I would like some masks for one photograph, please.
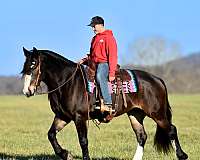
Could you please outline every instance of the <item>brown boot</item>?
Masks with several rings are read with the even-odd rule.
[[[114,112],[115,114],[115,109],[112,108],[112,104],[102,104],[101,107],[101,112],[105,112],[105,111],[110,113],[111,116]]]

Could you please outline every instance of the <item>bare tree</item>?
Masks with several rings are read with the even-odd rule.
[[[170,77],[174,74],[174,66],[169,64],[168,62],[172,62],[171,61],[181,57],[182,53],[181,52],[180,46],[176,42],[168,41],[164,38],[162,37],[149,37],[145,38],[141,38],[137,39],[132,43],[130,44],[128,49],[129,53],[132,57],[128,58],[132,61],[128,63],[138,68],[150,72],[164,79],[166,83],[170,85],[171,84],[178,83],[176,78],[174,78]]]
[[[133,62],[132,63],[137,65],[148,66],[153,66],[162,64],[177,58],[180,57],[181,53],[181,52],[180,48],[178,44],[174,42],[169,42],[163,38],[161,37],[151,37],[149,38],[141,38],[136,40],[132,43],[130,44],[128,49],[130,54],[132,56],[131,58]]]

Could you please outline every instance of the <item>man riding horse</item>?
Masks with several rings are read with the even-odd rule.
[[[86,90],[84,74],[82,73],[83,66],[73,62],[54,52],[47,50],[39,50],[35,48],[32,50],[23,49],[26,58],[24,64],[22,71],[24,78],[24,85],[23,92],[27,97],[34,96],[41,82],[43,82],[47,85],[48,91],[47,93],[51,108],[54,113],[54,119],[48,133],[48,138],[56,154],[63,160],[72,160],[73,158],[72,154],[67,150],[63,149],[57,140],[56,135],[60,131],[68,124],[73,121],[76,127],[79,143],[81,147],[83,160],[90,160],[88,145],[88,135],[87,120],[94,119],[90,113],[94,112],[93,105],[93,94],[86,94]],[[127,105],[124,105],[124,100],[122,95],[116,102],[119,102],[117,107],[115,107],[115,112],[114,117],[117,117],[126,113],[130,121],[132,127],[137,139],[137,148],[133,158],[133,160],[142,160],[144,148],[147,139],[147,135],[143,123],[144,118],[147,117],[151,118],[157,125],[154,141],[154,145],[158,151],[166,154],[169,153],[173,142],[178,160],[185,160],[189,157],[182,149],[179,140],[176,127],[172,122],[172,116],[171,107],[168,100],[168,95],[166,85],[162,79],[147,72],[139,70],[129,70],[129,72],[134,73],[137,77],[138,82],[140,87],[136,93],[132,94],[132,92],[125,94]],[[104,20],[100,17],[94,17],[89,26],[92,26],[94,31],[96,34],[92,40],[90,55],[91,60],[95,62],[97,66],[97,82],[99,83],[106,107],[110,110],[112,106],[111,96],[108,91],[107,82],[115,80],[115,74],[117,62],[117,48],[116,43],[111,31],[104,28]],[[127,71],[121,69],[122,80],[127,80]],[[86,58],[79,63],[90,60]],[[128,143],[132,143],[132,140],[125,142]],[[118,74],[116,78],[118,82]]]
[[[109,94],[108,81],[110,81],[111,82],[115,80],[115,73],[117,65],[117,46],[116,41],[111,30],[109,30],[105,29],[104,24],[104,20],[102,17],[96,16],[91,19],[91,23],[87,26],[91,26],[95,34],[95,36],[93,37],[91,42],[90,53],[88,57],[82,59],[79,63],[81,64],[86,62],[90,60],[96,64],[96,78],[97,82],[100,87],[101,93],[104,101],[103,106],[102,105],[104,111],[108,111],[115,112],[115,109],[113,109],[111,94],[110,92]],[[98,109],[98,106],[95,108]]]

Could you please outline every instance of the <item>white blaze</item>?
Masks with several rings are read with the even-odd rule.
[[[31,80],[31,75],[25,75],[24,84],[23,92],[26,96],[26,93],[29,93],[28,87],[30,86]]]
[[[134,156],[133,160],[142,160],[143,154],[143,147],[138,144],[136,152]]]

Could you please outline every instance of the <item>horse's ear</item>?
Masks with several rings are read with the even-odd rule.
[[[23,51],[25,56],[28,57],[30,53],[25,47],[23,47]]]
[[[34,46],[33,48],[33,52],[35,52],[36,54],[37,50]]]
[[[33,48],[33,54],[34,58],[38,58],[39,54],[38,50],[34,47]]]

